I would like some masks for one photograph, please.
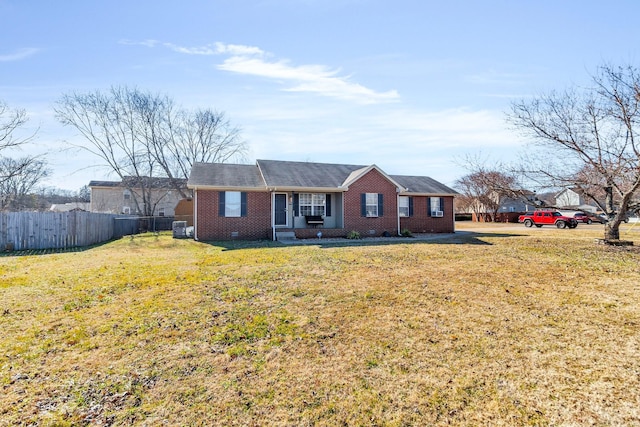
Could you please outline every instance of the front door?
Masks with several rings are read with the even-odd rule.
[[[274,226],[288,226],[287,203],[287,194],[274,194]]]

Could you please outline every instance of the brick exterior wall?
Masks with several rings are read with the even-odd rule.
[[[424,196],[413,196],[413,215],[409,217],[400,217],[400,230],[408,229],[413,233],[449,233],[454,232],[454,214],[453,197],[443,197],[444,201],[444,217],[431,217],[428,211],[428,197]]]
[[[340,228],[322,228],[308,228],[304,229],[300,228],[292,229],[285,229],[282,231],[295,231],[296,238],[303,239],[317,238],[317,233],[322,231],[322,238],[341,237],[345,237],[347,233],[344,229]]]
[[[358,231],[362,237],[380,236],[386,232],[393,236],[398,236],[398,212],[396,187],[379,171],[373,169],[349,186],[349,191],[344,193],[344,228],[279,228],[280,231],[295,231],[297,238],[314,238],[320,230],[324,237],[345,237],[350,231]],[[219,191],[199,190],[196,194],[196,237],[200,240],[230,240],[234,239],[245,240],[272,239],[271,214],[271,192],[247,192],[247,216],[230,218],[219,216]],[[435,218],[429,217],[427,196],[413,196],[413,216],[400,218],[400,230],[408,229],[413,233],[441,233],[454,232],[453,197],[444,197],[444,217]],[[361,206],[361,197],[362,193],[377,193],[383,195],[383,213],[377,217],[362,217]]]
[[[345,217],[344,222],[345,235],[351,231],[358,231],[362,237],[379,236],[386,232],[393,236],[398,235],[397,210],[397,196],[396,187],[383,175],[375,169],[373,169],[349,186],[349,190],[344,194],[344,213]],[[361,215],[361,193],[376,193],[383,194],[383,213],[377,217],[365,217]]]
[[[219,191],[198,190],[196,194],[197,223],[196,236],[199,240],[230,240],[234,239],[245,240],[272,239],[271,216],[271,195],[267,192],[247,192],[247,216],[229,218],[219,216]]]

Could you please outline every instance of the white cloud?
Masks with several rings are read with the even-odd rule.
[[[243,74],[264,77],[288,83],[290,85],[284,90],[295,92],[310,92],[325,96],[348,100],[366,104],[394,102],[399,100],[399,94],[395,90],[384,92],[377,92],[361,85],[350,81],[348,77],[338,76],[340,70],[333,70],[321,65],[309,65],[293,66],[287,61],[268,61],[262,58],[248,55],[237,55],[226,59],[218,68],[222,70]]]
[[[398,92],[394,90],[379,92],[352,81],[349,76],[340,76],[340,69],[332,69],[323,65],[303,65],[295,66],[286,60],[268,60],[272,55],[257,47],[244,45],[217,43],[201,46],[187,47],[169,43],[163,43],[165,47],[182,54],[207,56],[222,55],[229,56],[222,63],[218,65],[218,69],[230,72],[267,78],[274,80],[285,86],[284,91],[313,93],[324,96],[365,104],[397,102],[400,98]]]
[[[206,56],[211,55],[216,55],[220,53],[215,46],[209,46],[211,45],[196,47],[185,47],[176,45],[169,43],[164,43],[164,47],[165,46],[174,51],[180,53],[191,55],[202,55]]]
[[[0,62],[9,62],[22,60],[35,54],[40,50],[36,48],[24,48],[12,53],[8,54],[0,55]]]
[[[129,45],[134,45],[134,46],[138,45],[152,48],[159,44],[159,41],[151,39],[149,39],[142,41],[133,41],[125,39],[119,41],[120,44]]]
[[[219,53],[224,53],[236,55],[265,55],[265,52],[261,49],[257,47],[250,46],[229,44],[224,44],[219,42],[215,44]]]
[[[181,46],[171,43],[163,43],[164,46],[176,52],[189,55],[213,56],[214,55],[239,55],[243,56],[254,55],[265,55],[264,51],[257,47],[241,45],[227,44],[216,42],[217,43],[201,46],[189,47]]]

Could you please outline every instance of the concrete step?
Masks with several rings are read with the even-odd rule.
[[[295,232],[291,231],[276,231],[276,240],[280,241],[283,240],[295,240],[296,238]]]

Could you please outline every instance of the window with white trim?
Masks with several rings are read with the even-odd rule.
[[[366,217],[379,217],[378,208],[378,193],[366,193]]]
[[[127,201],[131,199],[131,193],[129,189],[123,191],[123,198],[126,202]]]
[[[439,197],[431,197],[430,200],[431,198],[430,204],[431,202],[431,210],[434,211],[441,211],[443,210],[441,205],[440,204],[441,198]]]
[[[409,202],[409,196],[399,196],[399,198],[398,213],[400,217],[409,217],[410,215]]]
[[[300,193],[298,202],[299,208],[299,215],[302,216],[324,216],[326,209],[326,194],[322,193]]]
[[[225,196],[224,217],[241,217],[241,192],[233,191],[226,191]]]
[[[443,212],[444,208],[443,204],[443,199],[440,197],[430,197],[429,200],[430,212],[430,216],[433,217],[443,217]]]
[[[158,209],[158,216],[163,217],[165,216],[165,209],[166,208],[162,207]]]

